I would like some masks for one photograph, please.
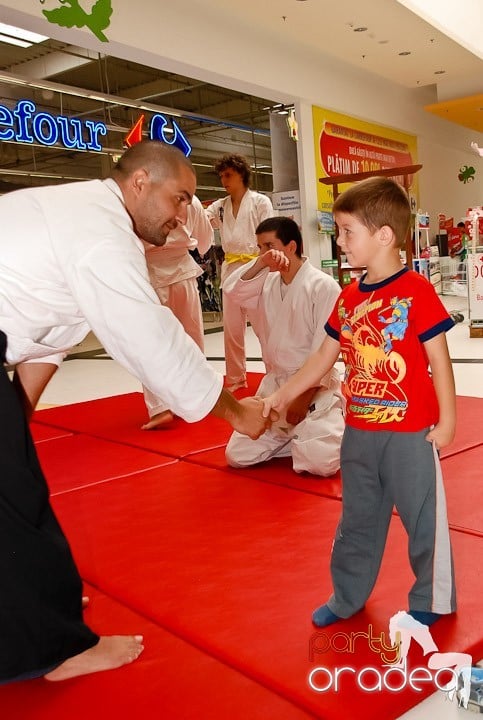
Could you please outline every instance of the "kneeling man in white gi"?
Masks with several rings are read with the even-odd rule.
[[[256,312],[257,329],[267,373],[258,388],[257,395],[263,397],[269,396],[303,365],[308,356],[318,348],[326,335],[324,326],[341,290],[334,279],[312,265],[302,254],[302,237],[297,224],[287,217],[274,217],[264,220],[257,228],[256,233],[260,256],[231,275],[225,283],[224,292],[246,309]],[[340,446],[344,428],[343,412],[344,402],[341,392],[338,372],[333,368],[318,384],[297,398],[278,421],[257,440],[252,440],[234,431],[225,450],[228,464],[234,467],[245,467],[277,457],[292,456],[294,472],[305,472],[328,477],[339,469]]]

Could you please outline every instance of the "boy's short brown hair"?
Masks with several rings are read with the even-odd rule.
[[[214,167],[215,172],[219,175],[223,171],[230,168],[234,170],[241,175],[245,187],[249,186],[251,172],[250,167],[245,157],[235,153],[233,154],[225,154],[220,159],[215,162]]]
[[[373,177],[359,182],[351,186],[336,199],[333,206],[333,213],[342,212],[353,215],[372,232],[384,226],[389,226],[395,234],[397,247],[404,246],[410,225],[411,213],[409,201],[405,190],[394,180],[384,177]]]

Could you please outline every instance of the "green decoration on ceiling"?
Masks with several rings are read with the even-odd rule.
[[[79,4],[78,0],[58,0],[62,7],[51,10],[43,10],[42,12],[49,22],[64,27],[76,27],[81,28],[85,27],[89,28],[96,37],[103,42],[108,42],[108,38],[101,32],[109,26],[112,12],[111,0],[98,0],[93,6],[90,13],[86,13]],[[42,5],[46,0],[40,0]]]

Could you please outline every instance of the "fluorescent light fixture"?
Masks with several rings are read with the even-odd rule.
[[[23,85],[28,85],[29,81],[26,79],[21,78],[17,76],[5,75],[0,74],[0,82],[4,82],[8,84]]]
[[[20,47],[25,48],[31,47],[33,44],[20,39],[11,37],[0,32],[0,42]]]
[[[0,23],[0,33],[4,35],[24,41],[31,44],[35,43],[39,43],[44,41],[48,39],[48,37],[14,26],[8,24]]]
[[[0,169],[0,175],[16,176],[27,177],[33,177],[53,179],[83,180],[90,179],[83,176],[78,176],[61,174],[51,173],[46,173],[37,171],[33,171],[12,169]]]

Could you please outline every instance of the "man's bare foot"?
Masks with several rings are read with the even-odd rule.
[[[174,415],[170,410],[166,410],[151,417],[149,421],[140,427],[143,430],[151,430],[163,427],[170,424],[174,419]]]
[[[142,644],[143,636],[103,636],[95,646],[79,654],[68,659],[52,671],[46,674],[44,678],[50,681],[60,681],[83,675],[117,668],[132,662],[138,658],[144,648]]]

